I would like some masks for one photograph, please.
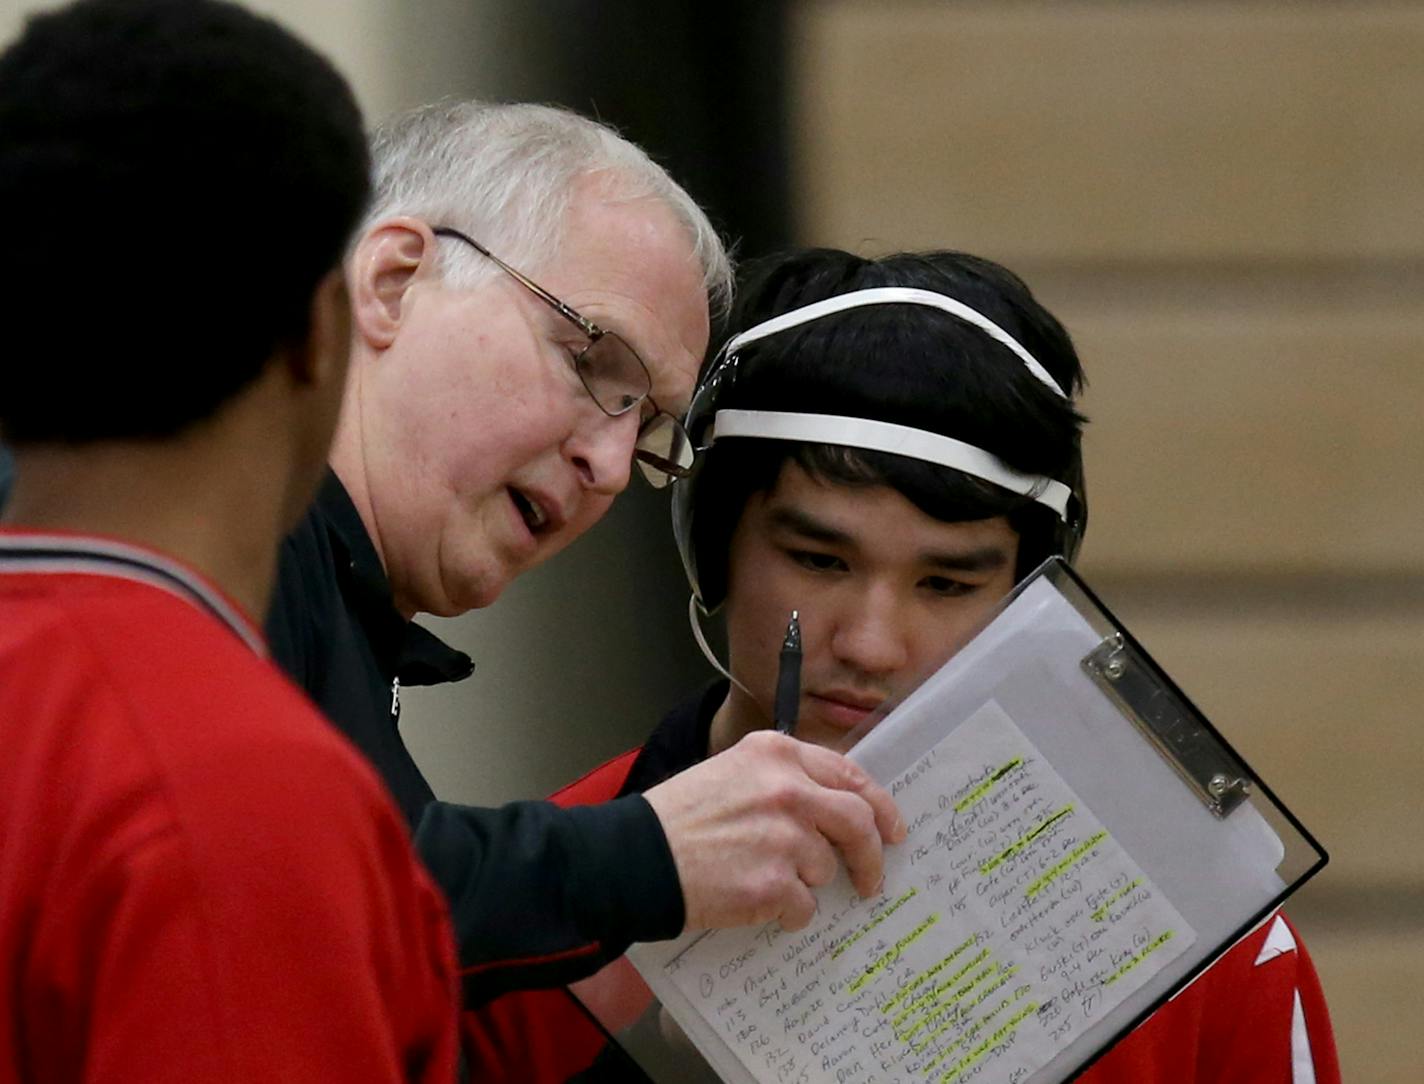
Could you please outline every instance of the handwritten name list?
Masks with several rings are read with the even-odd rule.
[[[895,1082],[1025,1081],[1194,942],[1195,933],[998,705],[990,702],[889,785],[910,827],[907,842],[888,854],[884,894],[863,901],[843,878],[820,892],[818,914],[807,929],[788,934],[777,925],[707,935],[665,966],[669,976],[756,1080],[784,1084],[889,1084]]]

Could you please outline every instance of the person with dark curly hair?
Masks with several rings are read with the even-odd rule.
[[[92,1081],[449,1082],[456,1071],[455,958],[446,907],[413,854],[400,813],[366,762],[270,662],[260,626],[275,580],[278,544],[307,506],[321,476],[343,393],[351,321],[341,254],[368,197],[368,157],[359,111],[344,80],[326,60],[272,22],[215,0],[86,0],[34,18],[0,58],[0,201],[8,210],[3,286],[11,318],[0,368],[0,432],[14,456],[13,487],[0,531],[0,688],[4,693],[5,756],[0,757],[0,1080],[22,1084]]]

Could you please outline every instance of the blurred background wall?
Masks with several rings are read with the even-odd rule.
[[[796,240],[876,252],[943,245],[990,255],[1020,272],[1074,333],[1090,377],[1088,463],[1093,519],[1081,565],[1092,582],[1332,852],[1332,864],[1291,906],[1326,980],[1347,1078],[1395,1084],[1419,1080],[1424,1048],[1409,992],[1424,974],[1424,847],[1420,844],[1424,682],[1424,359],[1424,2],[1001,0],[741,0],[716,5],[654,0],[253,0],[327,50],[351,77],[370,117],[448,93],[557,100],[615,122],[670,166],[749,256]],[[475,655],[475,677],[446,691],[410,690],[403,728],[442,796],[484,803],[543,793],[640,740],[666,705],[706,674],[685,628],[685,597],[659,497],[633,489],[587,540],[519,583],[491,610],[431,625]],[[7,37],[36,3],[5,0],[0,29]]]

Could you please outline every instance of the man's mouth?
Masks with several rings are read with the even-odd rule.
[[[525,524],[532,534],[537,534],[549,524],[549,516],[537,500],[516,489],[510,488],[510,495]]]

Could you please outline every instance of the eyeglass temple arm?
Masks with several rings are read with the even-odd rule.
[[[602,330],[515,268],[505,262],[481,244],[463,233],[450,227],[436,227],[432,232],[438,236],[449,236],[465,242],[489,259],[580,329],[589,339],[597,339],[603,335]]]
[[[691,474],[691,470],[660,456],[653,452],[635,447],[634,454],[635,459],[648,464],[675,478],[688,478]]]

